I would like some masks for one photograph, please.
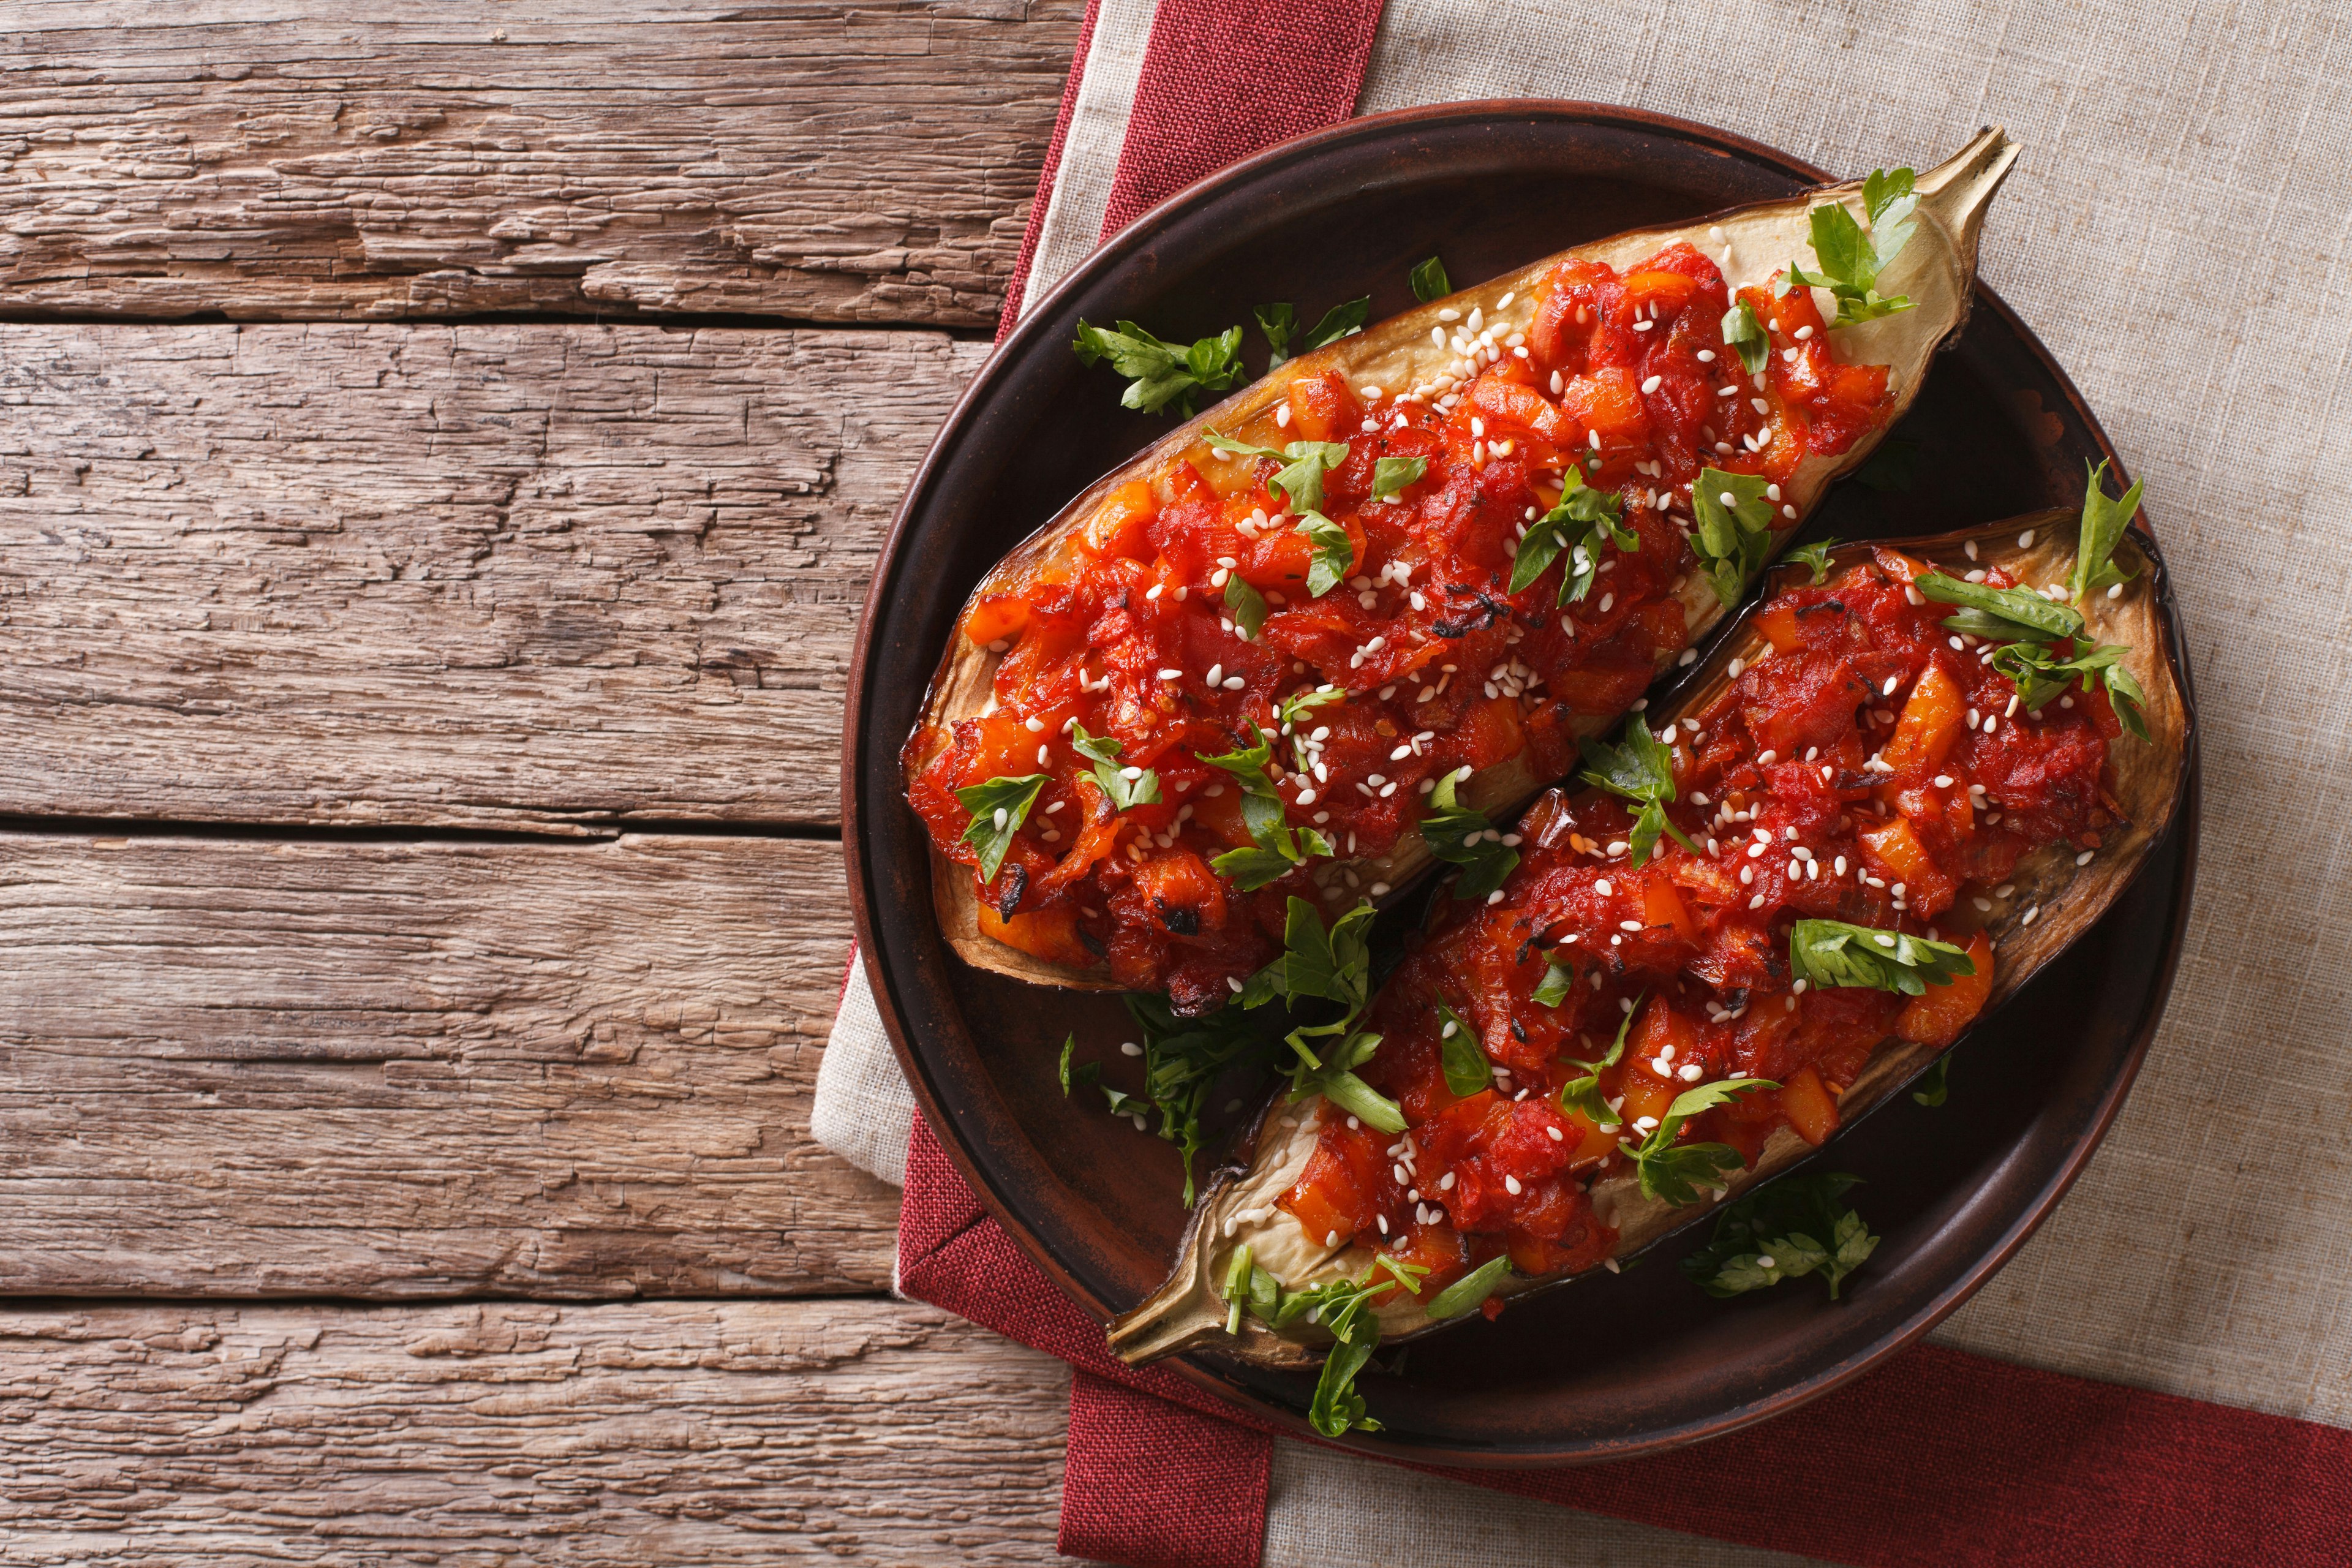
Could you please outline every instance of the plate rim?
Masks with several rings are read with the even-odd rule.
[[[1175,215],[1274,166],[1352,141],[1383,141],[1427,126],[1547,120],[1667,136],[1723,155],[1750,157],[1810,184],[1835,178],[1811,163],[1743,134],[1657,111],[1571,100],[1482,99],[1419,105],[1352,119],[1278,143],[1199,179],[1153,206],[1031,300],[953,403],[907,485],[878,551],[856,633],[845,699],[841,762],[843,851],[856,942],[887,1039],[936,1142],[986,1212],[1073,1306],[1100,1323],[1115,1315],[1012,1210],[982,1169],[907,1036],[874,935],[860,811],[860,718],[866,709],[877,612],[899,572],[911,513],[971,416],[1016,354],[1042,334],[1059,302],[1124,265]],[[2172,840],[2179,846],[2179,882],[2165,914],[2164,943],[2120,1069],[2102,1095],[2089,1127],[1998,1241],[1895,1327],[1867,1346],[1808,1375],[1719,1411],[1628,1437],[1597,1438],[1546,1451],[1465,1447],[1450,1441],[1351,1435],[1333,1444],[1297,1413],[1234,1385],[1191,1354],[1159,1363],[1213,1397],[1291,1435],[1395,1461],[1502,1469],[1612,1462],[1664,1452],[1761,1423],[1835,1390],[1916,1342],[1982,1288],[2049,1217],[2104,1142],[2136,1081],[2169,1003],[2193,902],[2201,831],[2201,763],[2193,668],[2168,572],[2161,603],[2189,723],[2179,809],[2133,882]],[[2120,484],[2131,475],[2087,401],[2044,342],[1979,275],[1972,308],[1989,310],[2051,377]]]

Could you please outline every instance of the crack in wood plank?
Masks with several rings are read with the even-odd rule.
[[[1024,228],[1083,9],[1075,0],[887,1],[746,7],[706,4],[508,5],[467,15],[421,0],[384,0],[358,16],[219,3],[161,10],[74,5],[26,6],[0,60],[0,310],[159,319],[219,311],[236,320],[425,317],[492,311],[754,313],[803,320],[992,326]]]
[[[413,1561],[449,1568],[501,1568],[513,1563],[764,1563],[819,1554],[847,1564],[1051,1562],[1066,1429],[1066,1367],[919,1304],[877,1300],[363,1308],[158,1304],[0,1311],[0,1519],[12,1564],[222,1564]]]
[[[11,1216],[0,1293],[428,1298],[488,1292],[559,1298],[834,1292],[888,1287],[899,1194],[813,1144],[806,1131],[814,1079],[846,959],[848,934],[838,846],[794,841],[633,836],[604,843],[360,845],[0,834],[0,1206]]]
[[[987,350],[927,332],[343,323],[254,326],[16,326],[0,335],[0,700],[12,743],[0,751],[0,812],[91,817],[570,828],[630,819],[826,823],[837,819],[840,705],[858,605],[888,517],[939,421]]]

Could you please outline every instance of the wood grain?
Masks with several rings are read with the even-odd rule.
[[[0,1312],[0,1519],[12,1564],[171,1565],[409,1561],[443,1568],[832,1560],[845,1564],[1052,1562],[1068,1386],[1063,1365],[924,1307],[885,1300],[416,1308],[98,1306]]]
[[[29,326],[0,332],[0,813],[148,819],[554,827],[635,820],[836,821],[840,706],[858,607],[889,513],[953,396],[987,351],[933,333],[534,325]]]
[[[213,0],[200,7],[26,3],[14,8],[0,66],[0,310],[165,319],[217,312],[235,320],[428,317],[499,311],[751,313],[806,320],[992,327],[1024,226],[1083,10],[1077,0],[810,0],[753,8],[681,1],[532,0],[485,8],[392,0],[360,7]]]
[[[418,1298],[488,1292],[552,1298],[804,1293],[887,1288],[898,1195],[809,1142],[808,1102],[847,953],[839,846],[768,839],[633,836],[604,842],[368,844],[172,838],[110,839],[0,834],[0,1203],[8,1219],[0,1293]]]

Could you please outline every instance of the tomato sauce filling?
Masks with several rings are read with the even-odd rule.
[[[989,583],[960,628],[974,644],[1000,653],[991,711],[909,739],[910,800],[943,855],[974,872],[987,934],[1052,963],[1108,968],[1122,987],[1167,992],[1181,1011],[1204,1011],[1278,952],[1288,896],[1379,897],[1387,887],[1318,858],[1246,892],[1211,868],[1219,854],[1254,843],[1230,777],[1199,760],[1254,743],[1253,722],[1276,739],[1271,773],[1291,826],[1323,834],[1339,862],[1386,853],[1417,820],[1438,777],[1525,754],[1537,777],[1557,777],[1574,759],[1573,730],[1621,714],[1688,637],[1681,589],[1694,568],[1690,487],[1704,468],[1768,478],[1777,528],[1794,521],[1778,489],[1808,454],[1837,455],[1885,421],[1892,404],[1885,367],[1840,363],[1810,291],[1742,290],[1771,340],[1768,368],[1749,375],[1721,336],[1730,295],[1714,261],[1679,243],[1623,275],[1598,263],[1564,262],[1503,321],[1453,323],[1451,369],[1416,388],[1353,385],[1337,373],[1294,379],[1282,404],[1231,437],[1255,444],[1344,443],[1346,458],[1323,475],[1323,513],[1347,535],[1346,580],[1318,597],[1309,584],[1316,547],[1276,479],[1278,459],[1219,457],[1206,443],[1108,497],[1068,549]],[[1559,605],[1566,555],[1516,595],[1508,588],[1519,539],[1575,479],[1618,500],[1634,546],[1596,539],[1599,574],[1581,601]],[[983,881],[959,788],[1034,773],[1045,780],[993,876]],[[1118,742],[1118,765],[1156,774],[1159,801],[1119,809],[1073,743],[1072,725]],[[1419,458],[1424,470],[1395,495],[1374,496],[1381,459]],[[1267,614],[1252,637],[1227,600],[1235,576],[1262,596]],[[1283,725],[1283,700],[1319,689],[1342,697]]]
[[[2016,893],[2006,879],[2027,851],[2060,843],[2091,855],[2119,819],[2106,753],[2119,728],[2105,694],[2078,685],[2036,714],[2021,710],[2013,683],[1984,662],[1992,647],[1946,630],[1950,606],[1923,601],[1909,585],[1921,563],[1885,548],[1823,584],[1780,592],[1756,617],[1771,647],[1703,710],[1671,726],[1675,803],[1667,813],[1701,852],[1663,837],[1643,868],[1630,866],[1628,803],[1598,791],[1546,797],[1524,823],[1525,858],[1491,903],[1455,904],[1390,978],[1365,1023],[1383,1042],[1360,1076],[1400,1104],[1409,1125],[1402,1136],[1383,1135],[1329,1110],[1316,1152],[1281,1205],[1320,1241],[1384,1247],[1431,1268],[1435,1287],[1503,1252],[1523,1274],[1590,1267],[1609,1256],[1616,1235],[1595,1215],[1588,1193],[1595,1178],[1629,1168],[1629,1151],[1688,1089],[1731,1077],[1775,1081],[1686,1121],[1679,1139],[1728,1144],[1749,1163],[1783,1124],[1817,1146],[1839,1126],[1839,1100],[1886,1038],[1948,1046],[1981,1009],[1995,975],[1983,922]],[[1967,948],[1976,972],[1913,997],[1865,987],[1808,988],[1790,973],[1790,926],[1815,918],[1931,937]],[[1444,1068],[1444,1005],[1476,1037],[1491,1081],[1467,1097],[1454,1093]],[[1558,1103],[1559,1089],[1601,1058],[1630,1018],[1622,1058],[1600,1074],[1600,1091],[1619,1120],[1601,1124]],[[1556,1006],[1535,999],[1555,965],[1571,978]],[[2018,585],[1997,569],[1984,578],[1994,588]]]

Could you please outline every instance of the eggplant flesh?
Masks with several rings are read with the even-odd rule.
[[[2180,805],[2189,773],[2190,722],[2164,619],[2161,563],[2128,532],[2113,559],[2133,576],[2115,598],[2095,594],[2084,607],[2086,640],[2120,644],[2131,650],[2122,662],[2143,688],[2148,742],[2123,735],[2108,748],[2115,798],[2123,818],[2086,866],[2062,842],[2027,854],[2010,878],[2017,891],[1984,926],[1997,956],[1994,985],[1971,1029],[2070,948],[2128,888]],[[1235,1247],[1249,1245],[1255,1263],[1293,1290],[1365,1275],[1377,1255],[1351,1242],[1327,1247],[1275,1202],[1300,1178],[1326,1116],[1345,1115],[1320,1099],[1287,1105],[1277,1097],[1259,1114],[1245,1163],[1216,1171],[1201,1195],[1169,1279],[1108,1331],[1112,1351],[1133,1364],[1189,1350],[1213,1350],[1255,1364],[1303,1367],[1320,1361],[1330,1336],[1302,1321],[1278,1332],[1244,1313],[1241,1333],[1229,1336],[1220,1287]],[[2028,585],[2063,581],[2074,560],[2076,515],[2053,510],[1933,539],[1889,542],[1957,577],[1976,567],[2003,567]],[[1618,1231],[1615,1263],[1717,1212],[1714,1203],[1677,1207],[1643,1196],[1631,1170],[1606,1174],[1591,1188],[1595,1215]],[[1669,701],[1654,702],[1644,719],[1701,712],[1733,681],[1729,665],[1769,657],[1769,645],[1752,625],[1758,599]],[[1965,1047],[1966,1033],[1956,1047],[1919,1046],[1889,1036],[1840,1100],[1841,1131],[1885,1101],[1945,1050]],[[1815,1150],[1785,1125],[1775,1131],[1754,1165],[1728,1179],[1731,1195],[1767,1181]],[[1414,1300],[1395,1290],[1376,1310],[1383,1343],[1436,1330]],[[1508,1300],[1556,1287],[1580,1274],[1509,1275],[1494,1293]],[[1523,835],[1539,835],[1558,793],[1540,800],[1520,826]],[[1832,551],[1832,572],[1870,555],[1866,542]]]
[[[1864,218],[1861,182],[1840,182],[1779,202],[1738,208],[1675,226],[1633,231],[1551,255],[1516,271],[1370,326],[1326,348],[1290,360],[1107,474],[1006,556],[968,599],[966,609],[1035,568],[1073,554],[1086,525],[1119,485],[1157,475],[1181,458],[1206,461],[1209,427],[1237,440],[1277,447],[1289,437],[1273,417],[1293,381],[1337,371],[1352,382],[1406,387],[1432,379],[1454,355],[1429,340],[1441,310],[1482,310],[1488,321],[1524,331],[1535,314],[1529,289],[1566,258],[1604,262],[1622,270],[1676,241],[1688,241],[1720,261],[1730,290],[1761,285],[1792,259],[1810,255],[1811,209],[1836,201]],[[1958,153],[1917,178],[1916,231],[1879,278],[1881,293],[1908,295],[1914,308],[1836,330],[1843,361],[1888,365],[1892,408],[1877,428],[1838,457],[1808,456],[1781,489],[1797,515],[1775,529],[1774,554],[1802,524],[1832,482],[1859,466],[1916,399],[1936,350],[1960,330],[1970,306],[1982,218],[2020,150],[1999,127],[1983,130]],[[1118,990],[1106,964],[1084,969],[1051,963],[984,935],[972,874],[931,847],[934,910],[948,944],[967,964],[1034,984],[1085,990]],[[916,732],[933,741],[908,754],[905,781],[909,787],[945,745],[950,724],[989,711],[999,655],[956,631],[933,679]],[[1388,883],[1395,899],[1436,862],[1417,831],[1409,829],[1385,856],[1317,862],[1314,883],[1331,910],[1356,901],[1355,884]],[[1480,771],[1458,789],[1462,801],[1494,816],[1514,813],[1548,783],[1521,754]],[[1692,573],[1681,591],[1689,644],[1696,645],[1726,615],[1702,574]],[[1580,719],[1578,736],[1604,733],[1622,714]]]

